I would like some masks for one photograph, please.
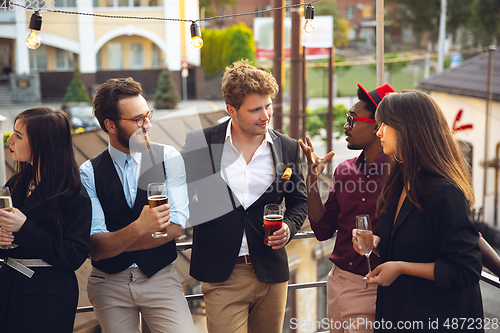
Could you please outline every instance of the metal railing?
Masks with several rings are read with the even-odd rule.
[[[291,284],[288,285],[288,290],[324,287],[326,286],[326,281],[317,281],[319,282],[314,282]],[[499,278],[483,270],[481,274],[481,280],[495,287],[500,288],[500,283]],[[300,232],[296,234],[292,240],[311,238],[314,238],[314,234],[311,230],[310,232]],[[178,251],[184,251],[192,247],[192,242],[181,242],[176,244]],[[187,301],[203,300],[203,294],[193,294],[191,295],[186,295],[185,297]],[[85,306],[77,308],[77,313],[93,312],[93,306]]]

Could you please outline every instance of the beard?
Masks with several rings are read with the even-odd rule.
[[[117,123],[116,125],[118,130],[117,135],[117,139],[120,144],[124,147],[128,149],[130,149],[130,140],[131,134],[129,134]]]

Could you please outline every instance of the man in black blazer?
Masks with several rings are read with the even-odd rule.
[[[272,99],[278,91],[278,86],[271,74],[253,67],[246,61],[238,61],[226,69],[222,82],[222,88],[227,110],[231,119],[221,124],[189,133],[182,153],[185,161],[190,202],[190,223],[194,228],[190,273],[195,278],[204,282],[202,288],[206,305],[208,332],[213,333],[224,332],[282,332],[289,274],[287,256],[284,247],[301,227],[307,214],[307,201],[304,181],[300,165],[300,149],[297,141],[270,129],[269,124],[273,113]],[[272,203],[285,205],[286,209],[282,227],[269,237],[269,246],[264,244],[263,207]]]

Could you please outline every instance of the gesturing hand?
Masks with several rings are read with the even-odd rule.
[[[322,158],[318,157],[315,152],[310,137],[306,136],[307,145],[301,140],[298,141],[307,159],[308,165],[308,176],[311,180],[316,181],[319,176],[324,170],[329,161],[332,159],[335,154],[332,150],[327,155]]]

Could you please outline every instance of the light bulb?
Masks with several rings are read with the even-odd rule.
[[[194,47],[199,49],[200,48],[203,46],[203,41],[201,37],[201,31],[198,22],[194,21],[193,21],[190,28],[191,32],[191,43]]]
[[[31,49],[37,49],[41,44],[41,36],[39,35],[37,30],[31,30],[29,34],[27,36],[25,40],[26,46]]]
[[[312,25],[312,21],[314,18],[314,7],[310,4],[306,7],[305,16],[305,23],[303,27],[303,30],[307,33],[312,33],[314,30],[314,26]]]
[[[39,32],[41,29],[42,21],[42,17],[37,10],[31,15],[29,27],[30,31],[25,40],[25,42],[28,48],[33,49],[37,49],[41,44],[41,35],[40,37]]]
[[[314,26],[312,24],[312,19],[306,19],[303,28],[304,32],[308,33],[312,33],[314,30]]]
[[[192,36],[191,42],[192,46],[199,49],[200,48],[203,46],[203,41],[201,37],[197,36],[193,37]]]

